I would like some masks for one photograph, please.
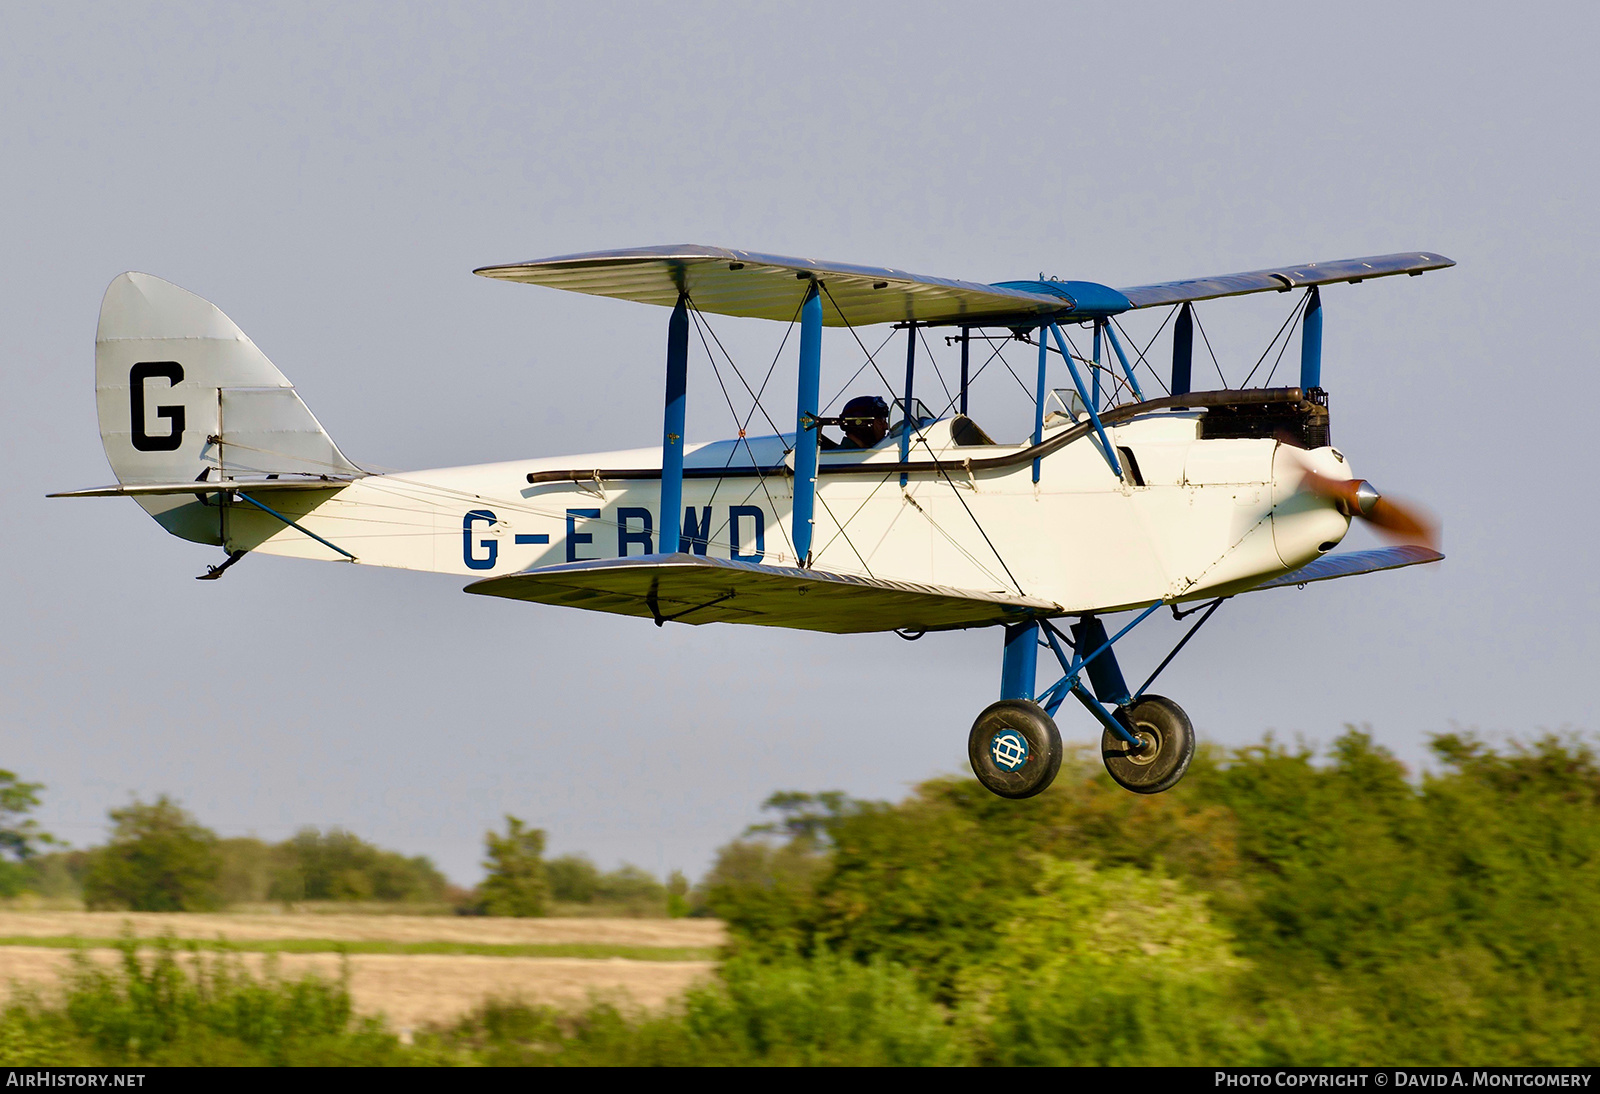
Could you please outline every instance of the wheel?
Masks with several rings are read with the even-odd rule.
[[[1054,780],[1061,764],[1062,750],[1060,736],[1054,721],[1037,703],[1025,700],[1001,700],[989,706],[978,716],[969,734],[969,761],[980,783],[996,795],[1011,799],[1027,798],[1042,792]]]
[[[1134,736],[1144,742],[1144,747],[1137,750],[1108,730],[1102,734],[1102,755],[1108,773],[1120,786],[1135,793],[1154,794],[1170,789],[1184,776],[1192,759],[1195,745],[1195,735],[1189,718],[1177,704],[1161,696],[1147,695],[1125,711],[1126,722]]]

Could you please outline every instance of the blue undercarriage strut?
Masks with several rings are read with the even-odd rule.
[[[1148,606],[1110,638],[1102,621],[1090,613],[1069,626],[1073,637],[1068,639],[1050,619],[1006,626],[1001,699],[1034,699],[1052,718],[1070,693],[1113,735],[1136,748],[1144,747],[1123,722],[1123,712],[1138,702],[1159,675],[1228,598],[1224,597],[1183,612],[1171,604],[1175,621],[1203,610],[1204,614],[1196,621],[1138,689],[1130,692],[1112,647],[1165,603],[1160,600]],[[1044,645],[1053,652],[1065,675],[1035,697],[1037,650]],[[1087,688],[1081,678],[1085,672],[1090,680]]]
[[[1130,692],[1114,653],[1113,645],[1164,605],[1160,600],[1148,606],[1110,638],[1101,619],[1089,613],[1070,626],[1073,636],[1070,640],[1049,619],[1006,626],[1000,698],[1035,700],[1052,718],[1070,693],[1113,735],[1136,748],[1143,746],[1123,722],[1120,714],[1139,700],[1159,675],[1226,598],[1219,598],[1207,606],[1201,616],[1138,689]],[[1034,698],[1039,646],[1047,646],[1055,655],[1065,675]],[[1172,605],[1175,620],[1201,610],[1197,607],[1181,613]],[[1085,672],[1089,678],[1089,688],[1080,679]],[[1062,646],[1063,641],[1074,651],[1070,655]]]
[[[1064,676],[1039,696],[1039,703],[1052,718],[1068,694],[1073,694],[1112,735],[1136,747],[1143,746],[1102,704],[1107,701],[1119,705],[1132,701],[1111,647],[1164,604],[1160,600],[1145,609],[1113,637],[1107,639],[1104,626],[1095,616],[1087,616],[1072,628],[1077,637],[1075,656],[1069,656],[1060,643],[1061,634],[1049,621],[1043,623],[1044,636],[1064,671]],[[1097,695],[1091,694],[1081,681],[1081,674],[1087,668]]]

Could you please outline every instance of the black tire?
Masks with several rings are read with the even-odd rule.
[[[1002,700],[988,706],[978,717],[969,734],[969,761],[980,783],[994,794],[1009,799],[1023,799],[1040,793],[1054,781],[1062,760],[1061,739],[1054,721],[1037,703],[1025,700]]]
[[[1107,770],[1114,781],[1127,790],[1142,794],[1155,794],[1168,790],[1183,778],[1191,762],[1195,746],[1195,733],[1187,714],[1173,701],[1157,695],[1147,695],[1124,712],[1133,735],[1145,742],[1145,748],[1137,750],[1108,730],[1102,734],[1102,755]]]

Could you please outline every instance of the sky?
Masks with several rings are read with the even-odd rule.
[[[875,265],[979,282],[1052,275],[1118,286],[1415,248],[1454,257],[1454,270],[1326,291],[1324,367],[1335,442],[1378,488],[1422,502],[1444,523],[1444,565],[1243,597],[1226,605],[1161,679],[1209,742],[1329,741],[1354,723],[1421,771],[1431,733],[1472,729],[1492,739],[1597,728],[1596,698],[1576,686],[1597,660],[1594,460],[1586,403],[1596,358],[1596,39],[1600,17],[1591,5],[1528,5],[1511,21],[1464,4],[351,4],[101,5],[7,4],[0,44],[0,358],[7,394],[0,463],[0,766],[46,786],[40,822],[79,847],[104,839],[108,808],[168,793],[220,834],[282,839],[302,825],[343,826],[381,845],[431,857],[458,883],[479,878],[483,832],[510,812],[549,832],[549,850],[698,875],[779,788],[897,800],[924,778],[963,770],[970,720],[998,695],[999,634],[829,636],[753,628],[675,626],[464,595],[460,578],[249,557],[216,582],[193,582],[221,552],[169,537],[130,500],[45,500],[46,492],[110,482],[94,416],[93,342],[100,295],[119,271],[149,271],[213,300],[287,374],[344,452],[367,467],[417,468],[658,444],[666,310],[484,280],[472,268],[586,250],[690,242]],[[1199,314],[1230,382],[1237,382],[1285,315],[1285,296],[1205,304]],[[702,360],[690,372],[690,441],[727,435],[728,417]],[[998,436],[1029,415],[1007,379],[974,390],[973,416]],[[776,350],[773,324],[721,320],[734,358],[764,367]],[[1181,632],[1169,621],[1134,633],[1122,664],[1140,678]],[[824,389],[842,386],[859,361],[836,336],[824,346]],[[1066,741],[1098,737],[1088,716],[1062,709]]]

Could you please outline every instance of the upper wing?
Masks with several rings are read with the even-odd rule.
[[[704,312],[785,321],[796,319],[810,279],[823,282],[824,324],[834,326],[908,322],[1033,326],[1043,321],[1099,318],[1135,308],[1395,275],[1417,274],[1454,265],[1453,260],[1435,254],[1416,252],[1333,261],[1116,289],[1089,282],[1019,281],[984,284],[916,275],[903,271],[686,244],[585,253],[475,269],[482,276],[666,306],[674,306],[681,292],[688,292],[696,308]]]
[[[1304,585],[1308,583],[1438,561],[1445,557],[1439,552],[1423,546],[1407,545],[1373,550],[1326,555],[1295,571],[1262,583],[1249,591],[1279,587]]]
[[[1033,291],[915,275],[895,269],[867,267],[693,245],[678,245],[579,254],[476,269],[482,276],[672,307],[682,290],[688,292],[696,309],[709,313],[787,321],[796,319],[811,278],[823,282],[823,324],[837,326],[900,322],[1016,321],[1033,326],[1043,317],[1070,318],[1078,306],[1073,299],[1048,291]]]
[[[545,567],[478,581],[465,587],[468,592],[654,619],[689,623],[730,622],[837,633],[855,633],[901,629],[923,631],[1019,622],[1060,612],[1058,605],[1037,599],[677,554],[597,560]]]
[[[1371,278],[1404,274],[1417,275],[1432,270],[1454,266],[1454,261],[1439,255],[1420,252],[1406,253],[1348,259],[1131,287],[1120,290],[1135,309],[1159,305],[1201,300],[1266,291],[1287,291],[1296,288],[1344,281],[1354,283]]]

